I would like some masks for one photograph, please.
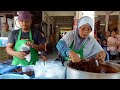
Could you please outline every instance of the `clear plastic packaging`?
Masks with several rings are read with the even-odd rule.
[[[46,61],[44,66],[42,61],[40,61],[39,64],[38,64],[35,66],[34,67],[35,79],[65,79],[65,75],[66,67],[62,66],[62,63],[59,61]]]
[[[27,55],[26,54],[25,59],[29,62],[31,59],[30,47],[28,45],[24,44],[23,44],[19,47],[18,51],[22,51],[26,53]]]

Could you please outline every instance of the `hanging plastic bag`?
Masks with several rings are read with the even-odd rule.
[[[110,54],[113,55],[119,55],[118,51],[116,50],[112,51],[110,51]]]
[[[29,62],[31,59],[30,47],[28,45],[24,44],[22,44],[18,49],[18,51],[22,51],[26,53],[27,55],[26,54],[25,59]]]

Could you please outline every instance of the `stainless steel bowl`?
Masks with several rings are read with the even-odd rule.
[[[120,79],[120,65],[115,63],[107,62],[105,63],[107,64],[114,68],[119,72],[115,73],[108,73],[110,74],[106,73],[108,74],[99,73],[95,73],[82,71],[74,69],[68,66],[68,65],[70,61],[66,61],[65,63],[64,61],[64,66],[67,68],[66,73],[66,79]]]

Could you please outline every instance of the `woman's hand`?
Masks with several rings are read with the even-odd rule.
[[[104,62],[105,61],[106,53],[103,51],[99,51],[101,52],[97,53],[96,58],[97,59],[101,62]]]
[[[70,51],[69,56],[71,58],[72,62],[80,62],[80,58],[74,51]]]

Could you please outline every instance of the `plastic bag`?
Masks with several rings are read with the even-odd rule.
[[[113,55],[119,55],[118,51],[116,50],[112,51],[110,51],[110,54]]]
[[[40,60],[36,62],[36,65],[39,65],[42,66],[40,65],[44,66],[45,65],[45,61],[41,60]]]
[[[30,79],[30,77],[26,75],[14,74],[2,74],[4,75],[0,75],[0,79]]]
[[[38,65],[34,66],[34,68],[35,78],[40,79],[46,79],[45,74],[46,76],[47,68],[44,68],[46,67],[41,65]]]
[[[22,51],[26,53],[27,55],[26,54],[25,59],[29,62],[31,59],[30,47],[28,45],[24,44],[22,44],[18,49],[18,51]]]
[[[25,72],[34,71],[34,65],[30,65],[26,66],[22,66],[22,72]]]
[[[48,68],[47,72],[46,76],[47,75],[46,77],[52,79],[65,79],[65,75],[66,67],[64,67],[60,61],[52,61],[51,64],[52,67],[50,68]],[[50,78],[50,76],[51,76],[51,77]]]
[[[35,79],[65,79],[65,75],[66,67],[62,66],[62,63],[59,61],[45,61],[45,65],[44,66],[42,61],[40,61],[39,64],[38,63],[35,67],[34,65]]]

